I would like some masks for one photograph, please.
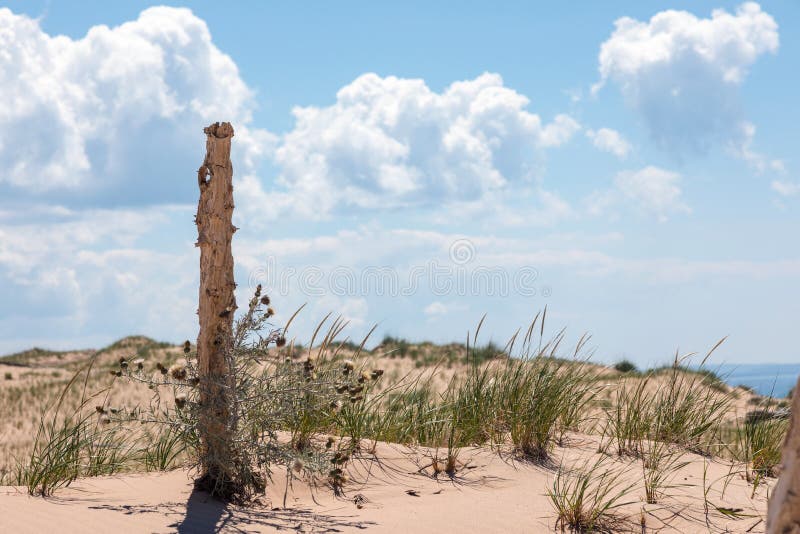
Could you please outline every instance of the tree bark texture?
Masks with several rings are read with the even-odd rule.
[[[236,309],[235,295],[234,266],[231,245],[235,228],[232,223],[233,204],[232,167],[230,158],[231,140],[234,134],[232,126],[227,122],[212,124],[204,129],[206,136],[206,156],[198,171],[200,195],[196,217],[198,239],[196,244],[200,249],[200,279],[198,312],[200,328],[197,343],[198,370],[200,381],[200,402],[199,427],[204,485],[218,488],[230,481],[231,457],[231,405],[233,398],[228,384],[229,372],[225,351],[230,349],[234,313]]]
[[[780,477],[772,492],[768,505],[767,528],[767,534],[800,534],[800,379],[799,377],[792,398],[790,425],[783,446]]]

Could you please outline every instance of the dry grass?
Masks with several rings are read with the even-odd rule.
[[[13,379],[0,381],[0,440],[3,444],[0,454],[0,481],[13,482],[19,463],[29,460],[42,421],[49,419],[51,424],[63,424],[72,416],[80,413],[79,419],[86,417],[85,425],[97,423],[101,420],[94,406],[104,403],[109,409],[120,410],[137,406],[147,406],[152,398],[152,391],[142,384],[123,383],[110,373],[117,368],[120,357],[142,354],[148,356],[151,361],[172,362],[180,356],[180,348],[158,343],[143,337],[124,338],[99,352],[94,350],[53,353],[42,351],[22,353],[35,356],[23,360],[16,354],[12,359],[13,365],[5,365],[5,358],[0,361],[0,370],[12,374]],[[67,387],[81,369],[87,369],[93,363],[86,378],[86,391],[75,385]],[[153,429],[134,427],[131,431],[149,441],[157,433]],[[88,403],[85,396],[106,390],[106,396]],[[53,414],[57,404],[59,409]]]
[[[562,531],[566,528],[576,532],[616,531],[623,522],[619,509],[634,502],[629,497],[636,484],[626,482],[620,466],[614,466],[605,458],[601,457],[593,461],[586,461],[581,465],[571,468],[560,466],[557,471],[551,488],[546,492],[557,514],[556,527],[560,526]]]

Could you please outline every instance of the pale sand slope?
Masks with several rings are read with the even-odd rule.
[[[272,532],[463,533],[526,533],[553,532],[556,518],[545,491],[552,485],[554,470],[506,459],[491,451],[476,449],[463,450],[458,458],[467,464],[455,482],[444,476],[436,480],[418,468],[428,464],[431,451],[378,444],[377,459],[367,454],[350,469],[354,480],[346,488],[346,497],[335,498],[324,486],[312,493],[306,485],[296,481],[283,509],[284,476],[275,475],[265,503],[247,508],[225,506],[209,498],[205,493],[192,493],[191,474],[184,470],[164,474],[130,475],[80,480],[49,499],[30,497],[16,488],[0,488],[0,533],[139,533]],[[713,461],[706,474],[713,487],[708,494],[714,505],[742,509],[748,517],[734,519],[714,510],[705,518],[703,501],[703,457],[688,454],[685,459],[692,462],[675,476],[670,494],[659,505],[644,505],[640,462],[615,460],[609,465],[624,472],[627,480],[640,483],[624,500],[635,501],[623,508],[628,520],[615,530],[642,533],[641,521],[643,516],[647,532],[763,532],[767,488],[762,486],[751,500],[752,488],[738,475],[731,476],[723,498],[721,494],[730,466]],[[572,436],[569,447],[555,450],[554,461],[569,463],[597,457],[597,440],[587,436]],[[353,501],[359,495],[365,499],[360,510]],[[414,489],[418,497],[406,493]]]

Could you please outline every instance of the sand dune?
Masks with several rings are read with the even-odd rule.
[[[455,479],[445,476],[434,478],[427,468],[434,450],[378,444],[374,455],[365,451],[350,467],[351,482],[346,485],[344,495],[336,497],[326,485],[312,486],[295,479],[287,492],[285,471],[273,473],[273,482],[260,502],[248,507],[224,505],[193,489],[190,471],[81,479],[52,498],[29,497],[22,489],[7,487],[0,489],[0,522],[3,532],[26,533],[54,532],[63,533],[107,532],[115,533],[294,532],[440,533],[534,533],[555,531],[555,515],[545,491],[551,486],[556,469],[520,462],[499,452],[482,449],[463,449],[458,457],[462,466]],[[668,496],[656,505],[645,505],[642,484],[631,490],[614,531],[643,532],[763,532],[768,486],[761,486],[751,499],[752,488],[739,476],[731,473],[728,463],[709,462],[706,480],[711,508],[707,517],[704,510],[703,457],[686,453],[689,464],[676,474]],[[571,435],[568,447],[555,449],[553,463],[575,464],[598,456],[595,436]],[[626,481],[635,482],[641,478],[641,469],[636,462],[611,458],[609,468],[623,470]],[[714,508],[724,490],[725,509],[737,509],[736,518]]]

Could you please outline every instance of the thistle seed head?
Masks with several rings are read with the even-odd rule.
[[[354,363],[350,360],[344,360],[342,364],[342,371],[344,375],[349,375],[354,369]]]
[[[185,380],[187,377],[187,370],[184,362],[179,361],[174,364],[170,367],[168,371],[171,377],[176,380]]]

